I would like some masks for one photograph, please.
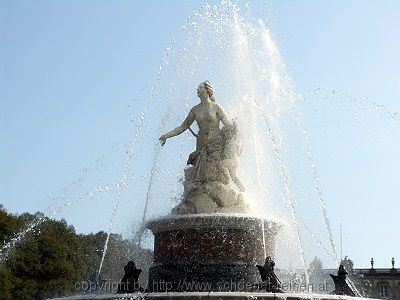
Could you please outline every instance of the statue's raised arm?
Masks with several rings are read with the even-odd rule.
[[[162,146],[164,145],[167,139],[175,136],[179,135],[189,128],[192,123],[194,122],[195,118],[195,114],[193,109],[192,108],[188,115],[185,119],[182,124],[169,132],[163,135],[159,138],[160,141]]]

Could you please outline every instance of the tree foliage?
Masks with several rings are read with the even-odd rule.
[[[321,258],[315,257],[314,258],[310,263],[308,271],[309,272],[310,280],[311,283],[316,284],[322,282],[325,278],[326,275],[324,274],[323,270],[323,266]]]
[[[347,257],[349,256],[345,256],[345,257],[341,262],[340,264],[343,265],[346,270],[349,274],[352,274],[354,271],[354,264],[352,260]]]
[[[9,214],[0,204],[0,242],[3,246],[17,233],[39,218],[44,221],[27,234],[20,242],[15,244],[10,254],[0,262],[0,299],[40,299],[84,293],[86,287],[90,287],[90,280],[96,277],[103,252],[104,243],[106,239],[106,232],[100,232],[93,234],[77,234],[73,226],[67,224],[65,220],[60,221],[48,219],[42,213],[30,214],[25,213],[19,216]],[[123,239],[121,235],[111,234],[110,240],[101,275],[102,279],[110,283],[102,292],[111,292],[123,275],[123,268],[129,260],[134,260],[140,268],[147,269],[152,259],[152,253],[148,250],[138,249],[131,241]],[[0,253],[0,257],[5,253]]]

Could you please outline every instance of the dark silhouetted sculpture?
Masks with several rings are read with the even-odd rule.
[[[351,287],[347,284],[346,279],[348,273],[345,269],[343,265],[340,265],[338,271],[337,275],[334,275],[330,274],[333,280],[335,285],[335,289],[332,293],[332,294],[341,295],[356,296],[356,294]]]
[[[257,265],[257,267],[260,273],[262,281],[261,283],[257,285],[259,290],[265,290],[266,292],[283,293],[283,291],[280,287],[281,283],[274,271],[275,262],[272,260],[270,256],[268,256],[265,261],[265,265]]]
[[[137,269],[134,262],[133,261],[129,261],[127,265],[124,268],[125,274],[118,286],[118,292],[116,293],[130,293],[143,290],[140,286],[138,280],[140,275],[142,271],[141,269]]]

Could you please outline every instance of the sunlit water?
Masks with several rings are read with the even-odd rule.
[[[375,110],[383,120],[400,125],[399,115],[366,98],[352,97],[340,91],[329,91],[319,88],[307,94],[303,97],[296,92],[268,25],[254,17],[247,8],[241,8],[228,1],[223,1],[219,6],[205,5],[197,11],[193,11],[165,51],[164,56],[156,73],[152,85],[143,89],[135,101],[136,111],[130,112],[132,131],[128,141],[124,144],[115,145],[91,167],[83,169],[79,177],[66,186],[61,196],[53,200],[47,212],[48,217],[58,217],[67,214],[68,209],[87,207],[84,211],[89,220],[100,213],[109,215],[109,225],[101,262],[98,271],[100,275],[107,253],[110,232],[123,232],[127,237],[131,235],[140,246],[152,247],[151,235],[143,227],[147,220],[168,214],[173,206],[178,204],[183,191],[182,180],[187,157],[195,148],[195,138],[188,132],[167,141],[163,148],[158,142],[159,136],[181,124],[191,107],[199,103],[195,93],[198,83],[208,79],[214,86],[216,99],[238,123],[244,136],[244,148],[240,160],[239,176],[245,182],[247,198],[255,214],[268,218],[276,218],[283,221],[285,225],[278,237],[276,265],[280,268],[294,271],[298,269],[306,270],[313,257],[318,256],[335,268],[339,261],[333,230],[329,220],[327,205],[313,151],[311,137],[303,118],[303,106],[311,104],[314,108],[325,103],[337,107],[342,100],[363,111],[370,109]],[[1,248],[1,259],[7,258],[16,243],[23,242],[24,236],[38,227],[43,220],[39,219],[34,221]],[[104,178],[98,174],[108,174]]]

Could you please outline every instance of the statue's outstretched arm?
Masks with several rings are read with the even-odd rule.
[[[182,133],[190,127],[190,125],[194,122],[195,118],[195,114],[193,110],[194,109],[192,109],[181,125],[172,130],[165,134],[160,137],[159,140],[161,141],[161,145],[164,145],[167,139],[178,135]]]

